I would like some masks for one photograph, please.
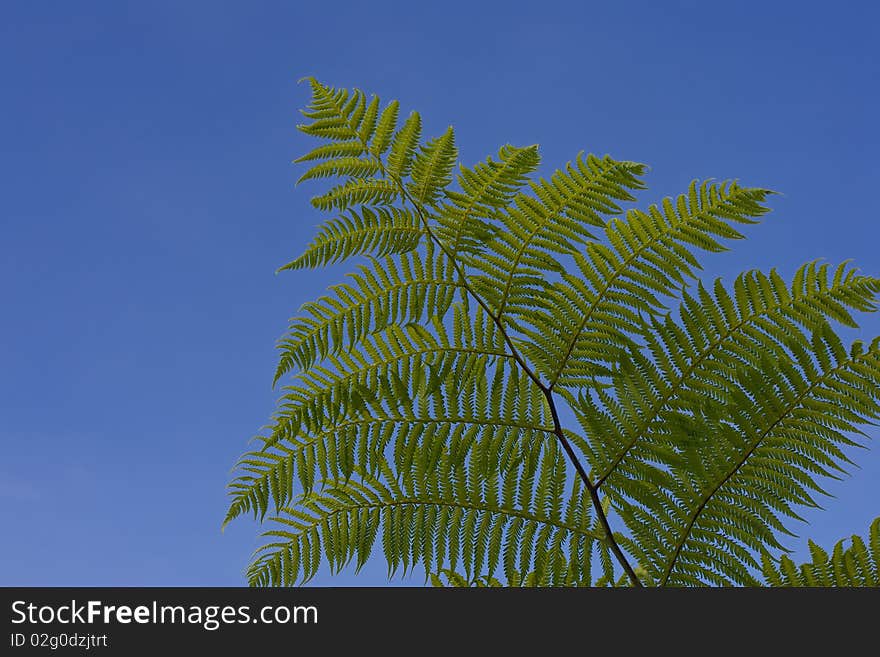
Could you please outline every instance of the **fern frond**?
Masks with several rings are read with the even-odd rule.
[[[761,352],[762,344],[750,344],[747,360],[707,376],[715,387],[723,390],[727,401],[723,408],[708,406],[695,394],[668,415],[665,424],[637,446],[642,457],[626,461],[630,482],[619,486],[626,496],[615,501],[635,540],[627,547],[660,584],[755,584],[751,571],[758,566],[755,555],[763,550],[781,548],[777,534],[788,533],[783,518],[798,518],[796,507],[816,505],[811,494],[824,492],[815,479],[841,472],[849,461],[842,448],[857,444],[850,436],[859,426],[880,417],[880,339],[868,347],[857,341],[848,352],[827,325],[816,331],[787,335],[791,357],[774,362]]]
[[[385,153],[391,143],[397,123],[399,112],[399,102],[394,100],[384,109],[375,130],[369,145],[369,152],[375,156],[378,157]],[[363,141],[367,142],[370,138],[364,138]]]
[[[308,135],[338,142],[334,144],[325,144],[296,160],[298,162],[347,156],[357,156],[365,153],[364,149],[354,149],[353,144],[368,141],[373,132],[380,99],[374,96],[368,105],[364,93],[360,90],[337,89],[321,83],[311,76],[308,80],[312,93],[311,101],[307,108],[300,113],[312,122],[297,125],[297,129]]]
[[[436,585],[498,586],[753,585],[763,580],[774,585],[879,585],[880,519],[872,525],[868,539],[837,544],[830,555],[810,542],[812,561],[799,567],[782,554],[792,520],[824,494],[823,481],[846,472],[852,447],[862,445],[863,428],[880,418],[880,338],[846,347],[831,324],[858,328],[857,313],[877,310],[880,279],[860,275],[848,265],[806,264],[787,282],[776,272],[745,272],[731,284],[692,285],[700,269],[699,251],[718,252],[766,213],[768,190],[694,181],[686,193],[641,210],[623,208],[643,186],[643,164],[581,155],[546,180],[528,181],[540,162],[537,147],[502,146],[497,157],[460,170],[452,187],[457,153],[452,129],[422,144],[422,120],[414,111],[399,126],[400,106],[355,89],[336,89],[309,78],[312,95],[299,130],[324,142],[295,160],[308,166],[299,179],[329,182],[312,206],[335,213],[304,252],[281,269],[318,267],[363,254],[369,261],[324,296],[304,305],[283,338],[276,377],[293,376],[257,446],[240,458],[229,491],[228,521],[246,512],[272,524],[247,573],[251,585],[307,582],[321,566],[361,568],[379,540],[391,574],[419,569]],[[586,435],[562,427],[561,399],[573,410]]]
[[[516,196],[511,207],[501,215],[502,228],[484,251],[469,262],[480,273],[472,278],[475,291],[490,303],[496,315],[528,313],[534,305],[535,287],[541,285],[547,272],[563,272],[565,268],[556,255],[574,255],[594,238],[588,226],[605,227],[603,216],[622,212],[615,200],[635,201],[629,190],[645,188],[640,178],[644,165],[588,155],[568,164],[564,170],[556,170],[549,182],[543,179],[530,185],[536,197],[520,194]]]
[[[362,158],[366,161],[374,161],[381,152],[374,152],[367,146],[376,133],[379,99],[374,95],[367,104],[365,94],[360,90],[336,89],[321,83],[314,78],[308,78],[312,93],[311,103],[302,113],[311,122],[297,125],[300,131],[311,136],[328,139],[331,143],[321,145],[294,161],[301,162],[320,160],[335,160],[341,158]],[[379,123],[382,134],[377,136],[384,138],[384,131],[393,129],[398,105],[395,101],[384,111]]]
[[[741,234],[732,227],[733,223],[753,224],[768,209],[761,204],[770,192],[763,189],[741,187],[735,182],[718,184],[692,182],[688,194],[679,196],[675,202],[665,198],[660,206],[651,206],[648,211],[630,210],[625,219],[612,219],[606,226],[607,245],[590,241],[584,254],[574,254],[579,276],[563,272],[561,283],[544,288],[542,305],[525,316],[530,326],[522,331],[531,339],[527,355],[547,377],[550,386],[589,387],[594,377],[619,359],[621,351],[629,351],[635,343],[626,336],[639,331],[642,316],[655,314],[664,308],[664,298],[675,297],[678,289],[699,265],[689,246],[716,252],[727,249],[714,237],[741,238]]]
[[[280,539],[259,550],[247,573],[251,586],[290,585],[312,578],[324,558],[333,573],[355,561],[357,570],[363,565],[380,535],[390,575],[401,569],[404,574],[421,565],[427,574],[446,568],[454,572],[460,563],[470,581],[476,573],[491,573],[500,568],[509,579],[516,572],[536,571],[535,578],[557,583],[570,576],[569,546],[579,554],[589,555],[598,537],[592,529],[589,495],[575,484],[568,505],[546,502],[552,491],[565,489],[565,463],[556,442],[548,442],[533,449],[520,467],[497,471],[487,477],[477,465],[461,467],[452,449],[444,450],[438,462],[415,464],[420,476],[397,477],[390,465],[384,464],[376,475],[358,469],[356,479],[328,481],[323,491],[300,496],[296,507],[286,507],[274,520],[280,527],[263,535]]]
[[[627,367],[619,369],[613,375],[614,394],[600,393],[595,399],[582,393],[572,400],[572,407],[587,435],[602,436],[602,440],[591,443],[587,455],[597,474],[597,484],[602,485],[609,476],[608,488],[613,491],[633,474],[626,462],[621,464],[637,441],[651,437],[655,422],[660,430],[679,411],[708,402],[723,405],[725,394],[714,385],[714,378],[739,367],[744,349],[754,354],[757,349],[777,360],[786,358],[787,333],[794,330],[817,331],[828,321],[837,321],[851,327],[858,327],[851,311],[870,312],[876,309],[875,301],[880,289],[880,279],[860,275],[844,261],[832,272],[827,265],[811,261],[798,269],[791,284],[786,284],[774,269],[768,274],[752,271],[739,275],[733,285],[735,290],[749,290],[748,296],[729,294],[719,279],[715,281],[714,295],[700,283],[696,298],[686,293],[679,312],[681,322],[675,324],[669,316],[664,322],[653,321],[639,332],[651,356],[637,351],[630,353]],[[760,347],[749,346],[759,341]]]
[[[340,185],[336,185],[324,194],[313,197],[311,201],[314,207],[321,210],[345,210],[355,205],[388,205],[400,198],[400,191],[393,181],[375,178],[353,178]]]
[[[498,228],[497,223],[502,211],[527,180],[527,176],[535,170],[540,162],[540,157],[536,146],[517,148],[506,144],[499,150],[497,163],[491,157],[472,168],[461,166],[457,178],[461,191],[447,190],[446,194],[449,202],[442,204],[437,211],[437,234],[453,256],[459,253],[477,253],[484,247],[485,243]]]
[[[364,206],[359,213],[349,208],[348,214],[328,221],[323,225],[320,232],[304,253],[282,267],[278,271],[315,268],[342,261],[356,255],[371,253],[375,257],[408,252],[416,249],[425,233],[419,218],[410,211],[400,209],[380,207],[373,209]]]
[[[331,286],[333,294],[305,304],[302,309],[307,314],[296,318],[291,322],[287,335],[280,342],[281,355],[274,379],[275,383],[294,367],[306,370],[316,361],[345,348],[351,348],[367,335],[395,323],[414,323],[435,316],[443,316],[462,284],[455,276],[451,261],[442,253],[435,255],[433,248],[429,242],[425,255],[406,253],[386,257],[381,261],[373,260],[371,267],[361,266],[359,274],[349,274],[352,283]]]
[[[810,539],[809,546],[812,560],[798,566],[785,554],[777,563],[767,551],[762,554],[762,568],[764,580],[771,587],[880,587],[880,517],[871,522],[866,541],[856,534],[849,539],[850,545],[846,546],[846,539],[837,542],[830,555]]]
[[[349,477],[355,464],[370,470],[390,447],[395,465],[406,473],[419,451],[450,441],[463,445],[458,452],[462,459],[475,444],[484,445],[479,462],[486,473],[516,459],[522,444],[552,438],[553,424],[548,420],[545,400],[539,389],[526,377],[518,374],[493,323],[479,311],[472,320],[460,305],[456,306],[452,335],[435,319],[436,336],[413,324],[405,328],[393,325],[363,341],[356,351],[329,357],[324,365],[297,375],[297,385],[287,387],[280,411],[261,448],[242,457],[238,465],[240,473],[229,488],[232,499],[228,520],[246,512],[265,515],[273,499],[276,507],[288,503],[296,480],[303,490],[310,490],[316,477]],[[487,381],[486,368],[494,368],[494,375]]]
[[[434,205],[440,193],[448,186],[452,179],[451,174],[457,155],[457,150],[455,146],[453,130],[450,126],[443,135],[423,146],[414,160],[412,168],[412,182],[409,188],[415,202],[421,205]]]
[[[317,160],[324,160],[348,157],[352,157],[356,158],[364,154],[364,149],[363,143],[357,139],[345,141],[336,141],[322,145],[301,156],[293,161],[295,163],[300,163]]]
[[[391,145],[391,171],[399,176],[405,174],[410,165],[420,132],[420,119],[414,112],[399,132],[395,133],[400,103],[392,100],[379,115],[380,99],[374,95],[367,104],[365,94],[360,90],[337,89],[322,84],[313,78],[308,78],[312,91],[311,103],[302,114],[312,122],[298,125],[298,129],[306,134],[331,140],[298,158],[295,162],[323,160],[305,172],[300,180],[327,177],[350,177],[345,183],[311,200],[315,207],[324,210],[336,208],[343,210],[357,204],[375,204],[386,205],[399,198],[399,189],[393,179],[386,179],[387,172],[380,159]]]
[[[413,111],[392,139],[388,156],[386,169],[391,178],[405,178],[409,173],[421,134],[421,118],[417,112]]]
[[[299,177],[298,183],[311,179],[331,177],[350,177],[358,179],[366,179],[377,175],[380,170],[380,165],[376,160],[353,157],[339,157],[316,165],[312,167]]]

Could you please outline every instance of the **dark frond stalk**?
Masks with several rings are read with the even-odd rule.
[[[563,432],[552,392],[546,387],[542,386],[542,390],[550,408],[554,425],[554,432],[577,472],[590,494],[591,500],[604,531],[609,547],[635,587],[641,587],[642,584],[628,560],[618,544],[615,538],[600,500],[597,487],[593,484]]]
[[[469,285],[461,265],[432,231],[422,209],[408,193],[400,180],[395,177],[394,179],[405,199],[409,200],[424,224],[426,233],[431,240],[435,242],[450,259],[465,289],[484,310],[499,330],[514,359],[526,374],[541,390],[547,400],[552,416],[554,427],[554,433],[579,476],[588,490],[594,507],[605,534],[605,539],[634,586],[641,587],[641,582],[617,542],[601,504],[597,488],[592,482],[563,432],[551,388],[541,382],[539,377],[527,364],[515,347],[498,315],[492,312],[488,305]]]
[[[552,415],[554,426],[554,433],[590,494],[591,500],[604,531],[606,539],[614,555],[634,585],[641,588],[642,584],[617,542],[601,504],[597,488],[593,484],[563,432],[552,392],[552,385],[548,386],[541,382],[540,377],[530,368],[516,348],[500,318],[494,313],[486,302],[469,285],[464,271],[455,256],[432,230],[421,205],[411,196],[400,178],[389,173],[380,157],[375,157],[381,173],[392,180],[400,190],[403,199],[409,201],[422,221],[428,238],[434,242],[450,260],[466,291],[483,309],[492,320],[501,334],[514,359],[526,375],[541,389],[547,400]],[[352,126],[352,132],[362,142],[365,152],[369,152],[369,145]]]
[[[428,238],[437,244],[445,255],[449,258],[465,289],[492,319],[502,335],[506,344],[511,351],[511,355],[529,378],[544,391],[545,386],[541,383],[540,379],[528,365],[519,353],[500,321],[491,310],[488,305],[469,285],[464,272],[454,254],[443,244],[432,230],[420,204],[411,196],[400,178],[388,172],[385,164],[379,156],[374,156],[380,173],[388,178],[399,188],[403,199],[409,201],[417,213],[425,228]],[[358,132],[356,128],[349,123],[349,127],[353,136],[361,142],[364,152],[369,154],[369,144]],[[343,114],[343,107],[338,107],[339,113]]]

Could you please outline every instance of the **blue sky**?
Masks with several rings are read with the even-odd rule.
[[[732,252],[706,260],[706,276],[730,276],[746,268],[777,266],[786,276],[807,259],[852,260],[867,273],[880,274],[877,197],[880,100],[880,52],[874,31],[880,16],[875,3],[698,2],[407,2],[8,2],[0,10],[0,154],[0,440],[4,449],[0,465],[0,585],[241,585],[249,554],[260,542],[256,525],[240,519],[220,534],[230,467],[274,409],[275,342],[298,307],[337,280],[342,270],[273,274],[304,247],[320,218],[309,208],[309,187],[292,187],[301,170],[289,163],[310,145],[294,128],[309,91],[295,80],[309,74],[335,86],[357,86],[422,113],[429,135],[454,124],[463,163],[479,161],[505,143],[540,143],[546,172],[584,150],[650,164],[645,204],[684,190],[691,178],[731,178],[784,193],[770,199],[774,212]],[[828,489],[836,495],[797,532],[825,544],[866,528],[880,512],[880,429],[874,429],[874,448],[858,454],[860,469]],[[358,577],[318,575],[313,585],[381,585],[387,582],[383,560],[377,558]],[[850,335],[868,339],[880,333],[876,314]]]

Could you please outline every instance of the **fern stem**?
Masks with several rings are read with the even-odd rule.
[[[593,484],[573,450],[562,429],[554,399],[550,390],[546,388],[542,388],[545,397],[549,405],[554,425],[554,432],[577,472],[590,494],[591,500],[604,531],[609,547],[635,587],[641,587],[642,584],[628,560],[618,544],[615,538],[600,500],[597,487]]]
[[[435,242],[450,260],[461,280],[463,287],[482,308],[492,320],[501,334],[514,359],[526,374],[539,388],[547,400],[552,416],[554,427],[553,432],[559,441],[579,476],[590,493],[591,499],[611,550],[635,587],[641,587],[642,584],[617,542],[601,504],[597,489],[592,482],[563,432],[551,387],[542,383],[539,377],[528,365],[516,349],[499,316],[495,314],[484,300],[472,289],[460,264],[438,237],[434,234],[422,209],[408,193],[401,180],[392,176],[404,199],[410,202],[422,221],[429,239]],[[380,167],[385,174],[384,166],[380,163]]]
[[[591,499],[611,550],[635,587],[641,587],[642,584],[617,542],[601,504],[597,488],[592,482],[563,432],[552,391],[555,380],[549,386],[542,383],[539,376],[530,368],[515,346],[500,318],[500,313],[494,313],[486,302],[470,286],[464,271],[454,254],[436,235],[432,230],[423,208],[409,193],[399,177],[389,174],[381,158],[375,155],[380,172],[394,182],[400,191],[402,199],[411,204],[421,220],[428,238],[434,242],[450,260],[466,291],[486,313],[490,317],[502,336],[513,358],[528,377],[542,392],[546,398],[552,415],[554,427],[553,432],[559,441],[579,476],[590,493]],[[349,126],[354,134],[362,143],[366,153],[370,153],[369,146],[365,139],[359,135],[353,126]],[[573,342],[569,350],[573,349]]]

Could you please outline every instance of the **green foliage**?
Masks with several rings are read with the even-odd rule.
[[[380,207],[376,208],[362,207],[359,213],[352,209],[348,209],[348,216],[343,215],[325,223],[316,239],[304,253],[279,269],[279,271],[318,267],[346,259],[358,254],[371,253],[376,256],[408,252],[417,247],[424,233],[419,218],[412,213],[401,209]]]
[[[698,281],[700,252],[722,252],[767,212],[768,190],[726,182],[694,181],[685,193],[642,209],[629,206],[644,187],[644,164],[582,154],[546,178],[531,179],[541,163],[537,146],[508,146],[471,168],[458,164],[453,128],[423,142],[421,117],[414,111],[401,123],[399,104],[308,80],[313,94],[300,130],[325,142],[296,160],[309,166],[300,178],[328,185],[311,203],[333,213],[306,251],[281,269],[317,268],[359,256],[364,263],[326,295],[301,307],[281,342],[275,381],[289,378],[271,423],[237,465],[226,522],[246,512],[271,525],[246,574],[252,585],[290,585],[309,581],[321,566],[360,569],[376,548],[384,553],[390,574],[418,571],[440,586],[813,585],[879,585],[880,521],[873,523],[867,543],[856,537],[829,555],[810,542],[813,562],[796,568],[783,543],[802,509],[817,506],[823,480],[844,473],[853,446],[866,444],[862,428],[880,417],[880,339],[846,345],[834,326],[858,327],[856,314],[876,311],[880,281],[849,266],[807,263],[788,282],[777,270],[744,272],[729,285]],[[577,420],[579,432],[563,426],[563,416]]]

